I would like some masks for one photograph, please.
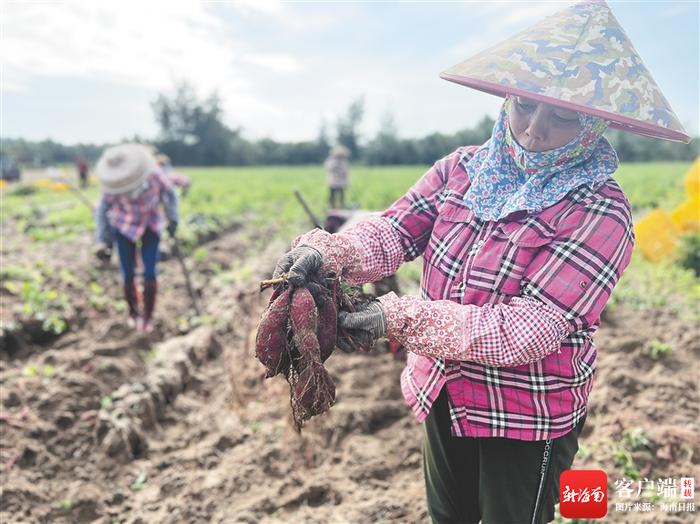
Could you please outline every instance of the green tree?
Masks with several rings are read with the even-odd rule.
[[[358,128],[360,125],[364,116],[364,97],[359,97],[352,102],[348,108],[345,114],[338,118],[336,126],[336,134],[338,143],[342,144],[350,150],[352,157],[358,158],[360,149],[359,140],[360,140]]]
[[[203,100],[198,99],[191,85],[183,82],[178,84],[172,97],[161,93],[152,104],[155,118],[159,128],[158,148],[170,157],[174,163],[183,165],[220,165],[245,163],[247,143],[241,139],[239,129],[230,129],[223,121],[223,112],[219,96],[215,92]]]
[[[364,151],[363,156],[364,160],[369,164],[383,165],[409,163],[404,154],[405,150],[404,144],[398,137],[398,130],[393,116],[390,112],[386,112],[382,117],[382,119],[379,130],[376,136],[367,146]]]

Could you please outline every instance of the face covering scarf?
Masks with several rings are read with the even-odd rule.
[[[574,189],[583,185],[596,189],[612,176],[619,164],[615,151],[603,135],[608,121],[579,112],[580,131],[572,141],[562,147],[540,152],[534,152],[523,149],[511,134],[509,120],[515,101],[510,95],[505,100],[494,126],[491,138],[482,146],[466,164],[465,168],[470,177],[470,185],[464,199],[469,208],[482,220],[497,221],[516,211],[525,211],[536,213],[558,202]]]

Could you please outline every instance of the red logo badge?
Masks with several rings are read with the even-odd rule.
[[[560,514],[566,518],[590,518],[597,519],[605,517],[607,513],[608,505],[607,474],[601,470],[566,470],[560,474]]]

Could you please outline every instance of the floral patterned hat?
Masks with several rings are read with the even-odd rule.
[[[689,143],[690,138],[605,1],[589,0],[574,5],[550,16],[532,27],[444,71],[440,76],[447,80],[493,94],[501,96],[512,94],[600,117],[609,121],[611,127],[651,137]]]

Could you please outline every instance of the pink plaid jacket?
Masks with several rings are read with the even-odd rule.
[[[583,186],[570,192],[563,200],[535,215],[517,212],[498,222],[481,221],[465,206],[463,196],[470,183],[464,166],[477,148],[465,146],[437,162],[410,190],[379,218],[371,219],[335,236],[316,230],[299,237],[294,243],[310,245],[322,252],[325,264],[355,284],[377,280],[394,273],[401,263],[423,255],[424,263],[421,285],[422,298],[389,294],[380,299],[386,312],[389,337],[400,341],[410,353],[401,379],[403,395],[420,421],[424,420],[442,388],[447,387],[454,436],[501,437],[528,441],[555,438],[571,431],[584,415],[596,368],[596,350],[592,338],[607,300],[630,259],[634,241],[629,203],[617,183],[611,179],[595,191]]]
[[[161,234],[163,220],[159,207],[161,201],[169,221],[178,222],[177,196],[173,188],[173,184],[162,170],[156,169],[148,177],[145,189],[137,196],[104,194],[96,213],[98,238],[103,241],[110,236],[106,230],[106,222],[129,239],[134,242],[141,238],[148,227],[156,234]]]

